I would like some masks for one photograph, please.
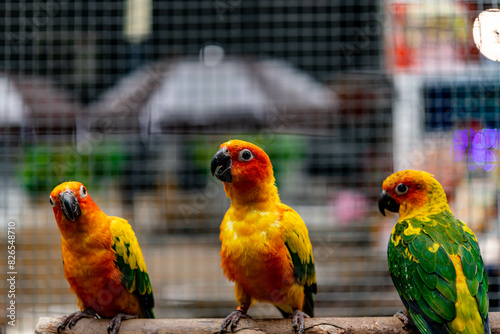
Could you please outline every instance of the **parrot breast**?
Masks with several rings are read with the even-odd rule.
[[[70,285],[71,289],[77,296],[80,310],[91,308],[102,317],[113,317],[119,313],[144,315],[137,297],[126,290],[121,281],[122,275],[115,261],[115,254],[111,245],[111,234],[109,223],[105,223],[96,227],[92,234],[85,236],[80,235],[76,236],[77,240],[62,238],[62,252],[65,276]]]
[[[220,238],[222,243],[221,250],[222,266],[224,273],[230,280],[238,282],[243,288],[245,293],[258,300],[271,302],[277,304],[283,296],[283,290],[294,284],[293,269],[290,262],[290,257],[282,239],[282,233],[278,219],[280,214],[253,210],[243,220],[232,220],[239,215],[230,209],[226,215],[222,225]]]

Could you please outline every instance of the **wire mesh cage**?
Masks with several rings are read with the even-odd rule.
[[[146,260],[156,299],[155,314],[161,318],[224,317],[236,307],[232,284],[223,275],[220,263],[219,225],[230,204],[219,181],[210,176],[210,161],[222,142],[236,138],[252,142],[263,148],[271,159],[281,200],[295,209],[306,222],[313,246],[318,280],[316,316],[353,316],[392,315],[403,307],[388,273],[386,246],[397,215],[381,216],[376,204],[383,180],[394,171],[409,168],[430,171],[442,183],[455,216],[467,222],[478,236],[490,280],[490,311],[499,311],[499,286],[498,157],[500,114],[499,66],[480,55],[471,37],[474,18],[482,11],[498,4],[479,1],[319,1],[170,1],[148,0],[95,1],[5,1],[0,4],[1,45],[0,60],[0,221],[3,231],[0,238],[2,273],[15,272],[15,297],[9,297],[13,286],[4,279],[0,285],[0,306],[4,311],[15,298],[17,327],[8,326],[9,317],[0,317],[0,324],[11,333],[31,332],[39,316],[61,316],[77,309],[76,299],[64,277],[61,253],[61,238],[48,199],[49,192],[63,181],[74,180],[84,183],[95,202],[106,214],[126,218],[134,229]],[[280,313],[270,304],[256,304],[249,312],[255,317],[280,317]],[[474,139],[491,138],[481,161],[472,156]],[[15,226],[15,263],[8,258],[9,228]]]

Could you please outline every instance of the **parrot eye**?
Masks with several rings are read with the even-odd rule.
[[[87,192],[86,188],[82,185],[80,191],[80,196],[83,198],[87,196]]]
[[[57,206],[55,205],[55,201],[53,200],[51,196],[49,196],[49,201],[52,207],[53,207]]]
[[[251,151],[247,149],[245,149],[241,151],[239,155],[239,160],[242,161],[248,161],[252,159],[253,157],[253,155]]]
[[[397,195],[401,195],[405,194],[408,190],[409,189],[405,184],[401,183],[395,188],[395,191]]]

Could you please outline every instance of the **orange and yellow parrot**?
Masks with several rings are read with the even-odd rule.
[[[293,317],[293,328],[303,334],[305,324],[304,317],[313,316],[314,304],[313,295],[317,290],[313,253],[306,226],[300,216],[291,208],[280,202],[270,159],[262,149],[251,143],[239,140],[231,140],[221,145],[211,162],[211,173],[223,183],[226,194],[231,201],[231,205],[224,217],[220,229],[222,270],[228,279],[235,282],[234,291],[239,307],[226,317],[221,327],[221,334],[229,325],[232,332],[240,318],[247,318],[247,311],[255,301],[269,302],[275,305],[284,317]]]
[[[107,317],[112,319],[108,327],[108,332],[118,333],[122,319],[143,318],[154,318],[154,300],[152,288],[143,256],[134,232],[126,220],[118,217],[107,216],[93,201],[84,185],[78,182],[65,182],[54,188],[50,195],[50,202],[62,237],[61,241],[63,262],[65,276],[77,298],[78,311],[66,317],[58,327],[58,333],[68,325],[70,329],[80,318]]]
[[[427,172],[411,170],[403,170],[388,177],[383,183],[383,189],[378,202],[380,211],[384,215],[386,210],[399,213],[399,219],[392,231],[388,249],[388,258],[390,275],[408,314],[421,333],[465,333],[469,334],[490,333],[488,310],[488,282],[477,240],[472,230],[463,222],[455,218],[450,210],[444,190],[437,180]]]

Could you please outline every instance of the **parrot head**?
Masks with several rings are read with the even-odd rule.
[[[434,178],[432,174],[422,171],[410,170],[404,170],[395,173],[386,178],[383,183],[383,189],[379,197],[378,204],[380,212],[385,216],[386,209],[392,212],[396,212],[400,214],[400,219],[405,218],[413,217],[417,215],[427,215],[438,212],[445,209],[449,209],[445,193],[439,182]]]
[[[96,205],[88,194],[86,187],[81,182],[65,182],[54,188],[50,194],[49,201],[52,206],[55,217],[59,227],[75,225],[77,224],[84,225],[87,221],[82,217],[86,217],[88,212],[92,211],[96,208],[98,209]]]
[[[251,143],[239,140],[231,140],[220,145],[220,149],[214,155],[211,162],[211,173],[219,180],[223,182],[226,192],[234,190],[240,193],[251,193],[259,189],[263,190],[262,187],[274,187],[275,179],[271,162],[267,154],[259,147]]]

